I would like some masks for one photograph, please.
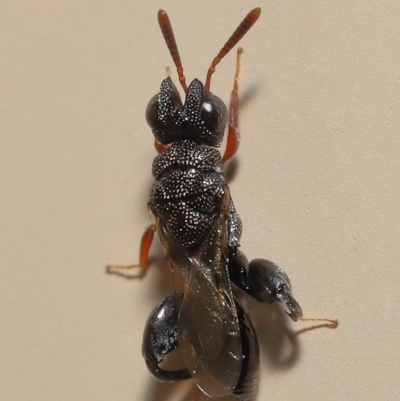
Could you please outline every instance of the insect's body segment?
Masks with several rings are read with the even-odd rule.
[[[155,158],[152,170],[155,180],[150,193],[149,207],[156,219],[156,227],[174,278],[176,293],[167,297],[154,309],[147,323],[143,344],[143,353],[150,371],[160,380],[175,381],[192,377],[203,392],[212,397],[232,395],[243,401],[251,400],[256,392],[259,364],[259,350],[257,337],[251,321],[232,294],[232,283],[260,301],[282,301],[287,305],[294,320],[301,316],[301,309],[292,297],[289,280],[281,269],[267,260],[259,259],[249,263],[239,250],[242,224],[234,206],[223,171],[223,163],[219,152],[216,148],[221,142],[228,112],[222,101],[204,88],[200,81],[195,80],[189,85],[184,105],[171,81],[169,77],[161,83],[160,93],[151,99],[146,112],[147,120],[157,141],[166,146],[164,151]],[[181,351],[186,367],[174,372],[163,370],[159,365],[167,354],[178,347]]]
[[[239,141],[237,115],[239,103],[237,83],[241,50],[238,51],[237,71],[229,111],[222,101],[210,92],[210,80],[215,67],[256,21],[261,9],[254,9],[248,14],[211,64],[205,87],[197,78],[187,87],[175,41],[168,17],[164,11],[158,12],[160,25],[178,71],[179,79],[186,94],[184,104],[170,77],[162,82],[159,93],[151,99],[146,111],[146,119],[153,132],[159,154],[154,160],[152,170],[155,181],[151,189],[148,207],[155,217],[156,223],[146,231],[142,242],[141,267],[147,266],[147,254],[155,229],[159,236],[173,275],[175,293],[168,296],[156,306],[148,320],[143,339],[143,354],[149,369],[157,379],[168,381],[178,381],[192,377],[203,392],[212,397],[231,395],[242,401],[253,400],[256,391],[259,367],[259,347],[255,330],[249,318],[232,293],[233,284],[261,302],[281,301],[288,308],[290,317],[294,320],[302,316],[301,308],[292,296],[290,282],[283,270],[265,259],[256,259],[249,263],[239,250],[242,227],[241,220],[235,209],[223,171],[223,163],[235,154]],[[185,368],[174,371],[165,370],[160,365],[166,355],[176,349],[180,350],[185,364]],[[221,144],[227,122],[229,127],[227,149],[222,159],[217,148]]]
[[[242,350],[242,341],[253,344],[256,359],[258,359],[258,345],[255,335],[251,340],[242,334],[243,325],[247,318],[244,311],[240,310],[240,322],[235,299],[232,293],[227,263],[229,250],[238,248],[241,234],[241,221],[234,207],[223,171],[222,161],[219,151],[212,146],[218,146],[221,141],[228,111],[221,100],[211,95],[197,79],[189,86],[184,106],[166,79],[162,84],[159,96],[151,100],[148,108],[147,119],[157,140],[163,143],[166,138],[175,140],[153,162],[153,173],[155,180],[150,193],[149,208],[155,216],[157,229],[173,272],[175,285],[181,293],[175,296],[175,302],[167,301],[162,307],[174,311],[176,318],[177,335],[174,339],[179,345],[189,373],[206,394],[216,397],[234,393],[242,372],[243,358],[247,359]],[[177,379],[181,378],[182,372],[177,372]],[[156,375],[161,370],[156,366]],[[165,94],[165,86],[170,93]]]
[[[152,187],[149,204],[152,210],[163,223],[169,235],[174,236],[179,243],[190,252],[204,245],[204,239],[215,223],[221,212],[220,201],[226,193],[227,186],[220,154],[217,148],[222,140],[227,118],[227,109],[220,99],[209,93],[197,79],[189,87],[184,107],[182,105],[178,92],[165,90],[166,87],[171,88],[172,81],[168,77],[161,85],[160,94],[150,101],[147,112],[147,119],[157,140],[164,145],[169,144],[168,148],[157,156],[153,162],[152,173],[156,180]],[[238,247],[241,234],[241,220],[236,212],[232,201],[230,201],[228,210],[229,244],[233,247]]]

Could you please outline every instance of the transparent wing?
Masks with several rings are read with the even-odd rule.
[[[212,397],[218,397],[230,394],[236,385],[240,374],[242,363],[242,354],[240,332],[236,310],[231,292],[219,287],[203,273],[203,266],[194,259],[191,268],[190,277],[184,297],[178,321],[178,331],[179,345],[184,360],[199,388],[208,395]]]
[[[166,232],[158,220],[158,225],[161,241],[163,245],[173,273],[175,287],[177,292],[183,292],[184,296],[178,318],[178,330],[179,348],[186,366],[189,370],[198,387],[207,395],[213,397],[219,397],[231,394],[237,383],[240,375],[242,363],[242,349],[239,324],[227,268],[227,214],[221,213],[204,244],[196,254],[189,255],[186,250],[166,235]]]

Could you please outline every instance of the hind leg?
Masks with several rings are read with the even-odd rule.
[[[159,365],[164,359],[166,355],[174,350],[178,347],[177,319],[184,294],[172,294],[163,299],[153,310],[148,319],[143,336],[142,349],[142,353],[145,359],[148,368],[153,375],[159,380],[169,382],[184,380],[191,377],[188,369],[181,369],[173,371],[169,371],[162,369]]]
[[[292,290],[290,281],[284,270],[274,263],[265,259],[254,259],[249,263],[244,255],[236,248],[230,251],[228,267],[231,279],[237,286],[259,301],[272,303],[278,301],[284,304],[288,310],[287,314],[295,321],[302,317],[302,310],[299,304],[294,298],[292,294]]]

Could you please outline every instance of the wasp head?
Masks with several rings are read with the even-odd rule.
[[[222,141],[227,120],[227,109],[222,100],[215,96],[209,91],[205,89],[202,83],[196,79],[192,81],[187,90],[185,102],[183,105],[181,98],[177,89],[169,77],[162,81],[159,93],[152,98],[149,103],[146,110],[146,119],[157,141],[165,145],[184,139],[190,139],[201,145],[205,145],[214,147],[218,147]]]

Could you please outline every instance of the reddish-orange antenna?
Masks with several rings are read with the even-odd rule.
[[[261,12],[261,8],[256,8],[250,11],[227,41],[218,54],[214,59],[211,65],[208,70],[205,86],[206,89],[210,90],[210,83],[212,74],[215,72],[215,68],[219,63],[240,40],[254,24],[258,19]]]
[[[175,65],[177,69],[179,80],[185,92],[187,91],[187,87],[184,74],[183,73],[183,69],[179,53],[173,31],[169,18],[167,14],[164,10],[159,10],[158,15],[158,20],[162,33]]]

